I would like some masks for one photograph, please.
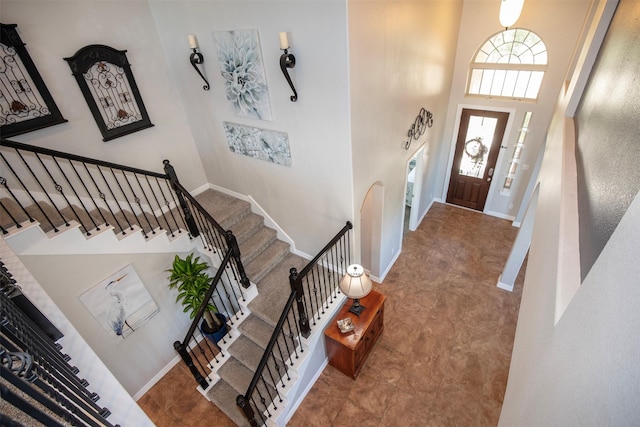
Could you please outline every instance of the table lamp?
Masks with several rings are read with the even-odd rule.
[[[354,300],[349,312],[356,314],[359,317],[362,312],[366,307],[362,306],[359,300],[369,294],[372,288],[372,283],[368,276],[364,274],[364,270],[362,266],[357,264],[352,264],[347,267],[347,272],[338,285],[345,296]]]

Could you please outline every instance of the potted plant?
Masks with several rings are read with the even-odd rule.
[[[175,301],[182,303],[184,313],[188,312],[192,320],[204,302],[204,298],[209,288],[212,278],[206,271],[209,267],[207,263],[203,261],[192,253],[188,255],[183,259],[176,255],[172,264],[172,268],[165,271],[170,273],[169,280],[169,287],[172,289],[177,288],[179,292]],[[224,315],[220,313],[210,299],[208,303],[207,308],[203,313],[203,321],[200,326],[202,333],[210,338],[214,342],[219,341],[226,332],[226,319]]]

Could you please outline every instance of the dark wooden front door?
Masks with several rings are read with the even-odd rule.
[[[448,203],[454,204],[481,211],[484,209],[485,204],[508,119],[510,113],[467,109],[463,109],[460,122],[447,198]]]

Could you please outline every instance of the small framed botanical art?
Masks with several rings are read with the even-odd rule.
[[[0,132],[3,137],[9,137],[66,122],[48,90],[17,31],[17,24],[0,24]]]
[[[108,141],[153,126],[150,120],[132,73],[130,65],[126,56],[126,50],[119,50],[103,45],[89,45],[78,50],[74,56],[65,59],[68,63],[78,83],[93,116],[103,136],[103,141]]]

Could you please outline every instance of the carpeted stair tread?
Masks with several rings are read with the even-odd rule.
[[[259,215],[252,213],[246,216],[246,217],[234,224],[230,228],[239,244],[242,246],[242,243],[264,226],[264,219]]]
[[[254,372],[252,371],[232,356],[227,361],[217,372],[219,376],[240,394],[246,393],[247,389],[253,378]],[[274,396],[276,395],[274,387],[264,382],[260,382],[256,388],[263,396]]]
[[[232,356],[252,371],[255,372],[264,353],[264,349],[245,336],[241,336],[230,346],[229,351]],[[280,380],[280,376],[285,375],[288,368],[279,357],[269,357],[267,367],[263,372],[265,377],[270,384],[274,387]],[[279,350],[275,349],[274,355],[278,354]]]
[[[88,213],[82,208],[74,205],[65,208],[61,210],[63,215],[68,218],[72,218],[76,221],[81,225],[81,231],[86,234],[88,232],[103,224],[102,219],[98,216],[96,210]]]
[[[259,291],[259,297],[254,299],[249,305],[249,309],[255,314],[273,327],[276,325],[282,310],[291,292],[289,280],[290,268],[295,267],[299,272],[307,264],[306,260],[294,254],[288,253],[285,257],[260,280],[257,284]]]
[[[240,324],[238,328],[242,335],[246,336],[263,349],[267,347],[268,343],[273,332],[274,326],[267,323],[257,316],[252,313]]]
[[[34,204],[24,207],[34,219],[39,222],[42,230],[47,233],[66,224],[71,219],[62,217],[60,213],[56,209],[46,202],[38,202],[38,207]]]
[[[0,209],[0,226],[6,229],[17,226],[17,224],[20,224],[29,220],[27,215],[20,207],[15,201],[9,198],[0,198],[0,204],[4,207]],[[5,212],[8,211],[9,213]]]
[[[263,226],[242,243],[239,243],[239,247],[243,264],[249,264],[275,241],[277,236],[276,231],[270,228]]]
[[[279,240],[276,240],[261,253],[250,262],[244,264],[246,269],[247,275],[252,282],[258,284],[259,289],[260,288],[259,284],[269,272],[283,260],[290,252],[290,245]]]
[[[226,231],[234,224],[250,214],[251,212],[251,205],[247,202],[214,190],[208,190],[196,196],[196,199]]]
[[[252,313],[242,322],[238,328],[239,332],[245,337],[251,340],[256,346],[260,348],[259,352],[261,357],[268,345],[274,330],[274,326],[272,326]],[[285,341],[284,336],[278,337],[278,345],[275,346],[274,351],[280,360],[287,360],[292,352],[293,354],[300,343],[297,338],[293,339],[289,338]],[[285,332],[290,328],[296,328],[295,324],[290,322],[285,324]]]
[[[236,404],[236,398],[239,393],[224,381],[219,381],[207,392],[207,397],[230,418],[233,422],[242,427],[249,427],[249,423],[238,406]]]

